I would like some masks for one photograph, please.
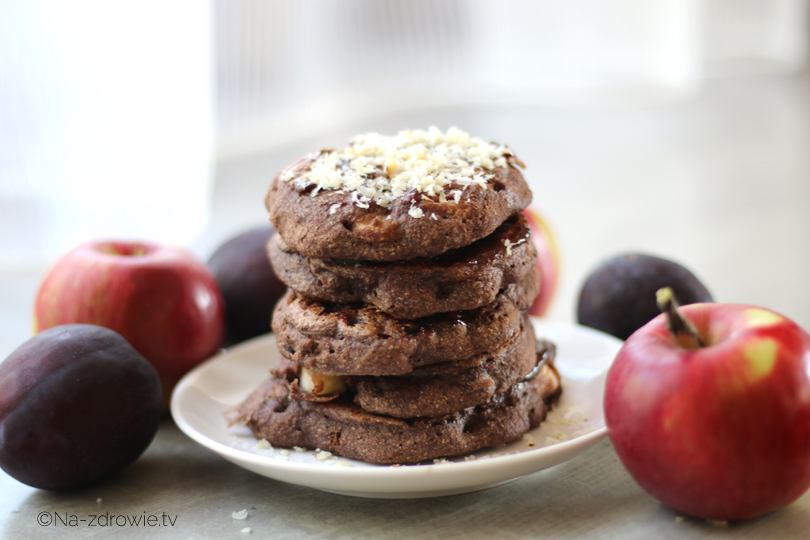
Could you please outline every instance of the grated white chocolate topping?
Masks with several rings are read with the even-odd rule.
[[[495,145],[476,138],[453,126],[445,133],[433,126],[426,131],[402,131],[392,137],[373,133],[357,136],[345,149],[312,154],[310,170],[301,179],[315,185],[309,195],[314,196],[321,190],[335,190],[351,193],[353,205],[367,209],[371,201],[386,209],[393,200],[412,190],[421,193],[426,200],[436,196],[439,202],[447,202],[448,196],[458,204],[464,188],[474,183],[485,189],[493,174],[486,172],[498,167],[506,167],[512,153],[507,147]],[[291,181],[295,176],[293,169],[288,167],[279,177],[284,181]],[[414,218],[420,218],[424,215],[420,209],[412,206],[409,214]],[[333,205],[329,213],[334,213],[340,205]],[[445,186],[455,188],[445,193]]]
[[[510,256],[512,252],[512,247],[518,245],[518,243],[513,243],[508,239],[504,239],[504,243],[506,250],[506,256]]]

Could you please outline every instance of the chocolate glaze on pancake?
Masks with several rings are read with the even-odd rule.
[[[460,361],[435,364],[418,368],[409,374],[400,376],[344,376],[355,403],[368,412],[402,418],[445,415],[486,402],[495,394],[506,391],[510,386],[531,375],[539,363],[553,362],[556,350],[553,344],[544,340],[536,341],[532,325],[526,321],[520,334],[497,350]],[[274,374],[290,369],[291,377],[301,377],[299,366],[285,359]],[[325,402],[336,398],[338,394],[315,395],[299,392],[298,398]]]
[[[345,375],[400,375],[409,373],[418,367],[434,363],[462,360],[497,348],[517,335],[521,326],[522,305],[526,304],[525,298],[534,298],[516,285],[510,285],[489,304],[473,310],[444,313],[409,321],[396,319],[371,306],[363,304],[334,304],[315,301],[290,291],[277,304],[272,324],[281,354],[303,367],[322,373]]]
[[[457,455],[500,444],[513,440],[541,422],[561,392],[559,376],[552,363],[545,363],[534,377],[511,386],[507,391],[495,395],[486,403],[444,416],[402,419],[368,413],[346,397],[326,402],[314,402],[290,398],[290,379],[273,377],[238,407],[239,421],[247,425],[257,439],[265,439],[274,446],[318,448],[346,457],[374,463],[414,463],[443,456]]]
[[[505,391],[531,373],[539,361],[554,361],[554,346],[544,340],[536,344],[532,325],[527,321],[522,332],[499,349],[458,362],[434,364],[417,369],[408,375],[376,377],[372,376],[348,377],[355,390],[354,402],[368,412],[402,418],[445,415],[486,402],[494,395]]]
[[[307,258],[291,249],[278,234],[268,244],[268,253],[274,269],[282,282],[297,292],[314,299],[336,303],[368,303],[399,319],[414,319],[441,312],[473,309],[492,302],[500,290],[524,279],[536,263],[537,253],[526,218],[519,214],[509,218],[490,235],[467,246],[433,257],[394,262],[374,262],[332,258],[326,259]]]

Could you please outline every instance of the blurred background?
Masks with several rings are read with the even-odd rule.
[[[535,202],[556,235],[562,262],[561,285],[549,316],[570,321],[581,280],[600,260],[619,251],[639,250],[677,260],[699,275],[718,300],[756,303],[780,311],[810,328],[810,303],[804,290],[810,262],[810,84],[807,69],[810,0],[397,0],[141,1],[137,2],[6,0],[0,3],[0,263],[3,303],[28,308],[45,267],[81,241],[108,236],[137,237],[184,245],[205,259],[222,240],[267,220],[262,198],[271,179],[281,168],[315,148],[340,146],[358,132],[458,126],[475,136],[508,144],[525,163]],[[0,326],[11,351],[28,322],[18,311],[5,310]]]
[[[800,0],[589,0],[562,1],[410,0],[393,2],[350,0],[336,2],[324,1],[218,2],[216,8],[218,107],[218,137],[220,156],[230,157],[311,136],[317,131],[404,111],[452,106],[493,105],[529,108],[603,108],[656,106],[695,96],[714,77],[762,75],[795,71],[803,67],[807,56],[808,1]]]

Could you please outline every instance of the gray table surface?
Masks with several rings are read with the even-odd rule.
[[[605,257],[631,249],[673,258],[692,269],[708,286],[718,301],[751,303],[775,309],[810,329],[810,294],[807,289],[810,272],[810,75],[765,80],[712,82],[696,99],[657,108],[617,111],[533,110],[480,107],[416,111],[350,126],[259,155],[218,164],[212,220],[207,231],[188,248],[205,259],[225,237],[265,221],[262,199],[270,178],[284,166],[313,149],[340,144],[356,133],[371,130],[392,133],[402,128],[456,125],[476,135],[508,143],[528,166],[526,174],[534,192],[536,206],[546,215],[558,237],[562,259],[562,278],[549,318],[573,322],[578,289],[590,269]],[[318,538],[673,538],[807,538],[810,533],[810,493],[786,508],[752,521],[724,526],[679,517],[642,491],[624,470],[607,439],[569,462],[501,486],[470,494],[424,500],[372,500],[338,496],[267,479],[241,469],[191,441],[166,418],[149,450],[138,461],[109,482],[74,493],[48,493],[22,485],[0,471],[0,536],[10,538],[128,536],[175,538],[245,538],[240,530],[249,526],[254,537],[301,539]],[[29,337],[32,302],[43,269],[0,273],[0,359]],[[155,514],[163,527],[40,526],[36,518],[42,512],[76,515],[80,519],[93,515]],[[233,520],[232,511],[250,509],[247,521]]]

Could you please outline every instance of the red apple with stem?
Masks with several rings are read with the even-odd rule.
[[[522,212],[527,219],[532,235],[532,239],[538,251],[538,258],[536,266],[541,278],[540,292],[531,307],[529,313],[538,316],[544,315],[550,304],[557,287],[559,272],[559,254],[555,238],[548,224],[537,209],[530,207]]]
[[[738,520],[752,517],[786,506],[810,488],[810,335],[792,321],[770,310],[749,305],[713,303],[692,304],[678,309],[669,292],[659,292],[659,303],[666,311],[639,329],[625,341],[607,375],[604,407],[609,436],[622,462],[637,482],[649,493],[678,512],[713,520]]]
[[[216,282],[205,265],[181,248],[140,241],[101,240],[85,243],[61,257],[48,272],[37,293],[34,311],[35,332],[64,324],[83,323],[103,326],[119,333],[157,369],[163,386],[165,411],[167,407],[173,387],[187,371],[216,352],[223,342],[225,330],[224,302]]]

